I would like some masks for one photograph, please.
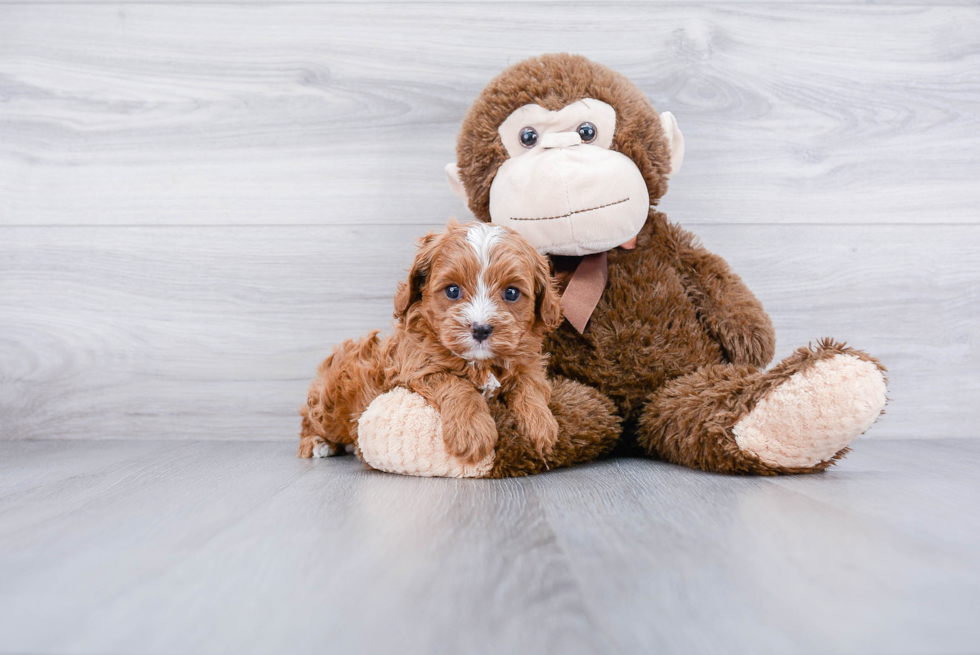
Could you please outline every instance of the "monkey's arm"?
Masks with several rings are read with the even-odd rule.
[[[721,345],[731,363],[765,367],[773,358],[775,347],[775,335],[771,320],[761,303],[721,257],[706,250],[689,233],[671,225],[674,252],[679,272],[684,279],[703,326]]]
[[[497,442],[497,430],[486,401],[477,389],[470,383],[456,376],[445,373],[423,376],[408,383],[409,389],[419,394],[440,412],[443,437],[447,450],[468,464],[478,463],[490,454]]]

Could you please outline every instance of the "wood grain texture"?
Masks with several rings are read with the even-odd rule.
[[[6,228],[0,253],[0,439],[76,438],[293,439],[298,427],[297,411],[318,362],[340,341],[389,326],[394,288],[411,263],[414,238],[427,231],[419,226],[123,228],[119,227]],[[763,302],[775,321],[779,358],[815,339],[830,335],[878,356],[890,370],[890,406],[867,438],[976,436],[980,327],[980,226],[743,226],[693,225],[710,249],[726,257]]]
[[[971,474],[951,461],[978,462],[978,442],[949,442],[939,457],[924,441],[884,441],[859,445],[862,455],[826,475],[764,481],[700,475],[679,467],[663,467],[638,460],[616,460],[602,477],[587,469],[572,469],[558,479],[536,478],[531,482],[549,511],[549,519],[569,557],[569,566],[577,572],[589,609],[608,618],[624,652],[912,653],[974,651],[980,631],[974,627],[970,605],[980,578],[975,564],[979,559],[975,545],[949,542],[944,531],[950,523],[935,516],[965,516],[978,491]],[[904,482],[931,488],[933,502],[909,506],[902,503]],[[951,642],[943,643],[933,632],[939,621],[950,629]],[[894,528],[894,521],[916,526],[918,533]],[[947,463],[951,466],[915,466],[920,457],[931,464]],[[959,531],[976,535],[974,524]],[[868,506],[880,509],[869,519]],[[808,493],[797,493],[799,485],[808,486]]]
[[[560,4],[522,4],[518,17],[511,4],[241,4],[173,5],[96,3],[72,5],[3,4],[0,15],[0,225],[429,223],[466,210],[447,192],[442,168],[453,156],[454,139],[466,108],[486,82],[508,64],[544,51],[576,51],[608,64],[634,79],[660,109],[675,112],[687,137],[687,159],[663,205],[674,218],[687,223],[977,223],[980,200],[980,68],[976,61],[980,11],[976,6],[914,6],[790,4],[608,4],[586,15]]]
[[[0,442],[0,651],[26,653],[517,653],[964,653],[980,648],[974,601],[980,591],[979,525],[970,515],[979,495],[980,440],[890,441],[867,442],[831,473],[778,480],[717,476],[645,460],[614,460],[525,479],[486,481],[407,478],[368,471],[350,457],[299,461],[288,444],[263,442]],[[29,485],[7,483],[48,467],[57,471]],[[927,489],[928,497],[915,502],[912,489]]]
[[[393,291],[414,257],[413,239],[426,231],[414,225],[304,228],[9,228],[0,247],[0,301],[2,353],[0,431],[8,438],[46,436],[159,438],[169,437],[260,438],[291,435],[297,431],[297,412],[318,362],[341,340],[390,325]],[[106,402],[117,407],[106,414]]]

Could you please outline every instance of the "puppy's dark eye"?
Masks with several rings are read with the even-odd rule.
[[[508,287],[504,293],[504,299],[510,302],[515,302],[521,297],[521,292],[516,288],[512,287]]]
[[[520,138],[522,145],[526,148],[532,148],[536,145],[538,138],[538,134],[532,127],[526,127],[521,130]]]
[[[460,298],[461,289],[458,285],[453,284],[446,287],[445,293],[448,298],[452,300],[456,300]]]
[[[585,122],[578,127],[577,131],[580,136],[583,143],[589,143],[595,140],[597,133],[596,127],[591,122]]]

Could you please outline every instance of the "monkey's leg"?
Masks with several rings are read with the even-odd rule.
[[[620,436],[620,418],[614,414],[614,404],[594,389],[565,379],[552,380],[552,394],[549,406],[559,425],[558,440],[550,453],[542,459],[532,442],[517,430],[515,418],[505,404],[489,402],[498,430],[498,440],[492,455],[476,465],[465,465],[445,450],[439,413],[416,394],[400,388],[377,397],[361,416],[358,423],[358,455],[372,468],[407,475],[447,477],[488,477],[497,478],[528,475],[596,459],[611,450]]]
[[[824,470],[845,454],[849,443],[873,424],[886,403],[885,370],[877,360],[861,352],[827,340],[812,348],[801,348],[767,372],[748,366],[714,365],[673,380],[651,397],[638,424],[638,441],[649,453],[674,463],[714,472],[767,475],[804,473]]]
[[[621,419],[615,412],[615,404],[596,390],[583,384],[563,378],[556,378],[551,381],[552,393],[549,408],[559,425],[558,438],[552,450],[543,458],[529,438],[518,430],[514,414],[502,403],[491,403],[498,431],[498,440],[494,465],[487,477],[498,478],[524,476],[595,460],[611,451],[621,435]]]

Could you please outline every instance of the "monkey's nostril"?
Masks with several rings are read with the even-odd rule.
[[[477,342],[483,342],[490,336],[493,331],[493,326],[483,323],[481,323],[472,325],[472,335]]]

